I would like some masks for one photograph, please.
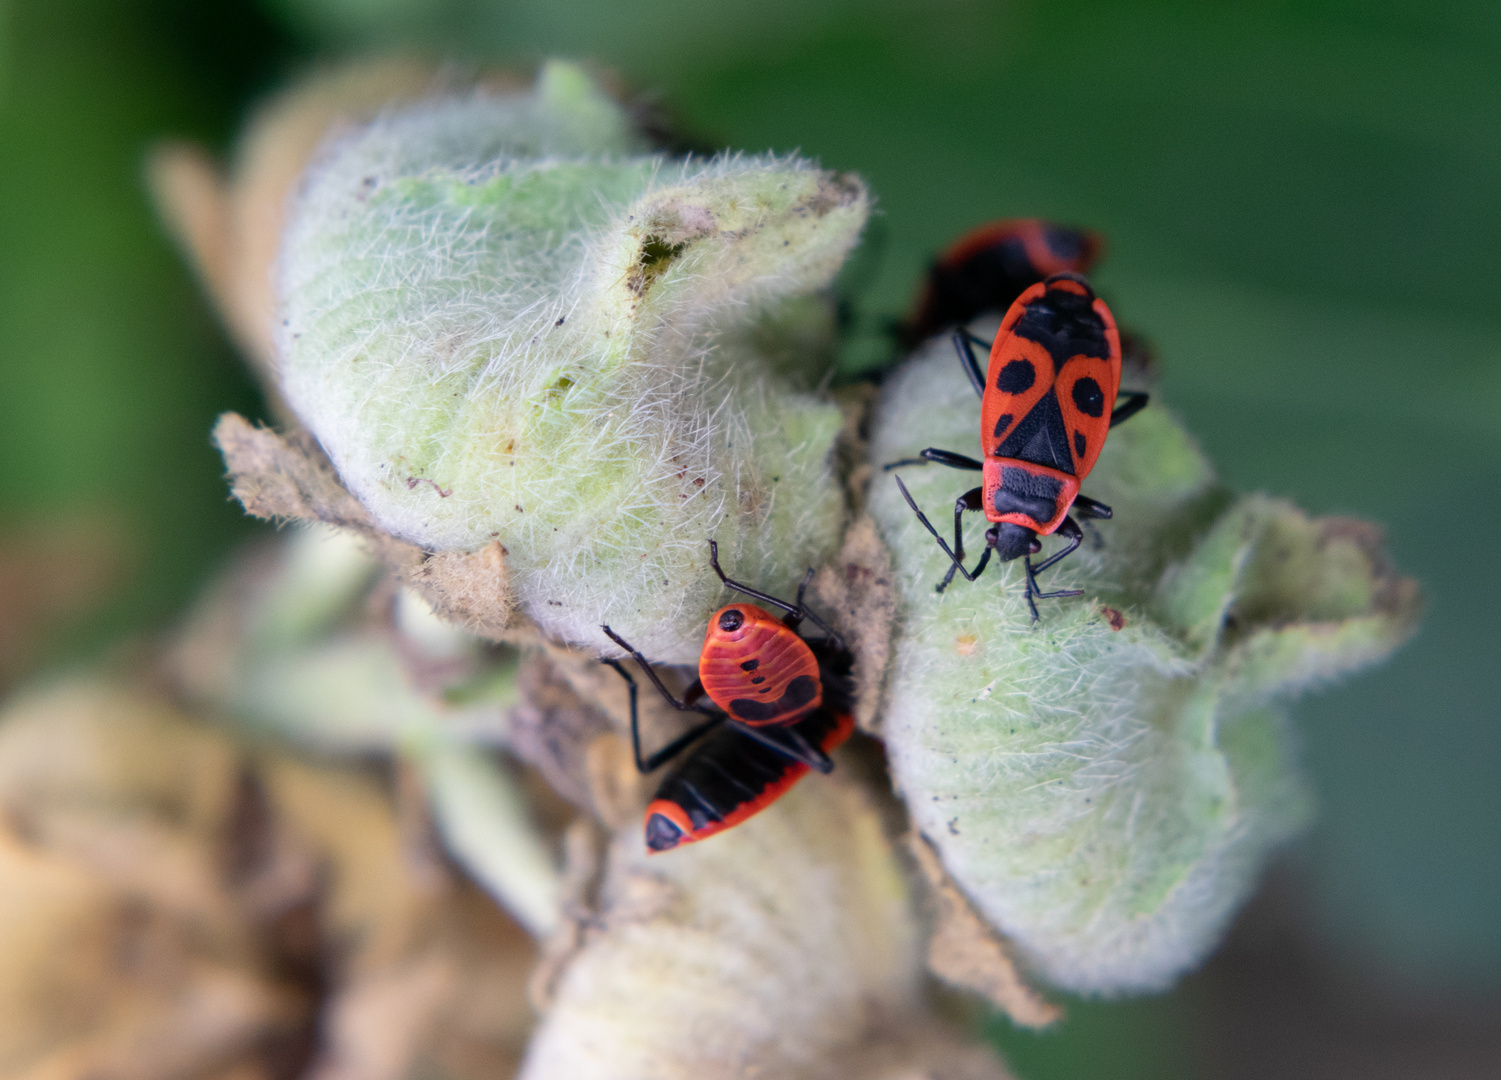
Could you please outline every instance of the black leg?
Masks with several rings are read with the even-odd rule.
[[[630,702],[630,723],[634,761],[639,772],[646,774],[653,771],[707,731],[725,720],[724,714],[714,714],[647,758],[643,758],[639,732],[637,685],[634,679],[617,660],[603,659],[604,663],[613,668],[627,682]]]
[[[982,463],[966,456],[954,452],[933,448],[923,449],[917,458],[908,458],[889,463],[883,466],[883,471],[888,471],[902,466],[935,463],[958,469],[970,471],[983,471]]]
[[[1073,505],[1074,510],[1081,518],[1108,519],[1113,518],[1113,511],[1111,507],[1081,494],[1076,496]]]
[[[731,725],[740,733],[822,774],[827,774],[833,770],[833,761],[823,750],[810,744],[794,727],[781,725],[759,728],[731,720]]]
[[[961,564],[965,556],[963,544],[962,514],[967,511],[976,511],[983,508],[983,488],[974,488],[962,495],[956,500],[954,514],[954,552],[957,560],[949,569],[935,591],[942,593],[951,582],[956,572],[956,567]]]
[[[1024,560],[1026,579],[1026,597],[1034,623],[1040,617],[1034,600],[1078,596],[1083,594],[1082,589],[1041,592],[1036,581],[1036,575],[1050,568],[1075,551],[1083,541],[1083,532],[1071,517],[1066,517],[1056,532],[1070,541],[1067,547],[1051,556],[1035,567],[1031,563],[1029,555]]]
[[[805,592],[815,575],[814,568],[809,567],[799,585],[796,597],[796,610],[787,614],[784,619],[785,624],[794,629],[801,621],[805,611],[804,602]]]
[[[988,350],[993,348],[993,342],[986,342],[966,329],[961,327],[954,332],[953,340],[961,365],[977,394],[983,399],[985,391],[985,375],[972,349],[972,343],[981,345]]]
[[[709,540],[712,568],[726,586],[776,607],[795,619],[787,625],[794,626],[805,617],[822,630],[840,651],[847,651],[844,640],[813,612],[802,605],[803,592],[814,573],[810,567],[799,589],[797,606],[793,606],[771,595],[749,587],[726,576],[719,565],[717,554],[717,541]]]
[[[1051,567],[1074,552],[1079,546],[1083,538],[1083,532],[1072,517],[1066,516],[1057,530],[1058,535],[1070,541],[1069,546],[1051,556],[1034,568],[1034,573],[1039,573]]]
[[[608,637],[632,656],[665,700],[674,708],[680,711],[697,711],[707,714],[711,711],[704,706],[678,700],[665,686],[650,664],[640,652],[619,636],[607,624],[600,627]],[[609,659],[602,661],[613,666],[634,686],[634,680],[618,666],[618,662]]]
[[[960,557],[955,554],[918,507],[898,475],[895,479],[905,499],[923,525],[930,533],[944,552],[952,561],[954,569],[968,581],[976,580],[983,572],[989,560],[993,549],[988,545],[972,573],[963,567]],[[941,592],[951,579],[952,571],[934,590]],[[976,498],[983,498],[983,489],[974,489],[981,494]]]
[[[1122,404],[1118,404],[1111,414],[1110,427],[1116,426],[1133,416],[1148,404],[1149,396],[1147,392],[1125,391],[1118,394],[1118,399],[1123,398],[1127,399]]]

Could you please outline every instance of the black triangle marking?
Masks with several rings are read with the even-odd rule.
[[[1057,469],[1073,475],[1074,467],[1066,426],[1054,392],[1050,389],[1034,406],[996,452],[996,457],[1007,457]]]

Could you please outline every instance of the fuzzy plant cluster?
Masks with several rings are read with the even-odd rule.
[[[1313,801],[1297,765],[1285,705],[1295,693],[1384,658],[1412,630],[1418,593],[1384,562],[1375,529],[1346,519],[1311,520],[1283,500],[1230,493],[1160,399],[1112,433],[1083,490],[1116,510],[1044,583],[1083,594],[1045,602],[1033,623],[1015,562],[935,592],[949,563],[880,466],[932,446],[975,453],[980,407],[947,342],[931,343],[841,410],[819,387],[830,367],[833,321],[827,286],[859,235],[869,204],[862,184],[794,157],[676,158],[652,151],[624,110],[573,65],[548,63],[532,88],[419,98],[335,123],[287,206],[278,262],[273,397],[289,406],[279,434],[227,416],[216,431],[236,494],[253,514],[335,526],[292,535],[184,635],[175,668],[185,696],[253,731],[340,756],[388,755],[419,789],[426,821],[473,878],[545,944],[531,988],[542,1016],[522,1075],[553,1076],[957,1076],[1000,1077],[1001,1067],[936,1022],[919,968],[987,997],[1023,1025],[1046,1026],[1059,1012],[1028,984],[1106,995],[1160,989],[1207,955],[1273,847],[1307,820]],[[816,566],[810,595],[855,651],[856,715],[868,735],[841,749],[834,777],[811,777],[748,822],[699,843],[648,857],[640,817],[655,785],[631,764],[624,683],[601,664],[604,622],[663,665],[695,661],[708,614],[728,598],[706,563],[711,536],[730,575],[784,597]],[[973,478],[935,465],[903,468],[912,495],[940,523]],[[645,725],[660,736],[682,721],[646,690]],[[984,528],[970,515],[971,561]]]
[[[1416,587],[1384,564],[1378,531],[1347,518],[1311,521],[1286,501],[1230,493],[1169,409],[1157,403],[1114,431],[1083,489],[1114,508],[1114,520],[1092,523],[1081,550],[1043,578],[1043,589],[1083,589],[1083,597],[1040,601],[1041,621],[1031,621],[1019,562],[992,566],[978,581],[934,589],[951,564],[886,475],[873,482],[869,505],[891,547],[903,603],[883,729],[894,774],[916,825],[940,850],[945,866],[976,905],[1017,944],[1033,968],[1054,984],[1085,992],[1114,993],[1159,990],[1202,959],[1248,891],[1269,850],[1308,820],[1312,798],[1296,764],[1284,702],[1297,692],[1383,658],[1410,632],[1417,609]],[[873,427],[872,462],[900,461],[931,445],[968,452],[976,440],[980,406],[948,343],[932,342],[885,387]],[[942,523],[972,475],[931,466],[901,470],[916,503]],[[970,520],[972,551],[982,530]]]
[[[807,363],[786,364],[787,352],[827,327],[828,307],[808,298],[829,282],[862,230],[868,200],[858,180],[821,171],[805,159],[732,155],[680,160],[649,152],[624,111],[573,66],[545,65],[532,91],[434,100],[394,110],[323,148],[291,212],[279,260],[278,364],[283,394],[382,529],[428,551],[477,551],[501,543],[509,589],[525,613],[553,637],[611,647],[597,628],[608,621],[654,657],[690,662],[719,587],[707,567],[707,538],[716,538],[731,571],[783,592],[836,547],[842,515],[829,455],[843,419],[834,406],[810,392],[824,372]]]
[[[542,946],[540,962],[482,994],[487,1002],[528,993],[540,1017],[515,1075],[532,1080],[564,1080],[770,1075],[817,1080],[899,1080],[930,1071],[959,1080],[1010,1080],[1002,1064],[935,1013],[924,992],[917,899],[879,797],[849,769],[821,784],[801,785],[763,813],[719,838],[658,860],[640,844],[639,822],[646,792],[619,731],[603,714],[621,702],[580,697],[561,672],[597,673],[593,658],[490,646],[434,618],[416,593],[397,586],[349,535],[317,527],[293,529],[275,545],[248,554],[206,598],[170,650],[165,680],[191,708],[234,720],[239,733],[313,750],[320,759],[386,757],[411,781],[403,830],[442,841],[448,855]],[[554,785],[585,812],[559,832],[557,800],[528,798],[526,767],[546,776],[548,762],[586,772],[582,786]],[[404,888],[431,889],[417,868]],[[400,1025],[426,1035],[431,1016]],[[188,740],[226,739],[189,727]],[[376,1040],[378,1057],[393,1040]]]

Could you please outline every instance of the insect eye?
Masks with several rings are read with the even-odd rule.
[[[735,631],[743,625],[744,619],[742,612],[737,609],[731,608],[721,613],[718,620],[718,625],[721,630],[728,631]]]

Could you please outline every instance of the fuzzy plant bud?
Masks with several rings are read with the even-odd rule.
[[[842,416],[812,390],[824,373],[816,343],[827,311],[809,298],[827,285],[864,225],[868,199],[859,183],[796,158],[736,156],[681,160],[647,152],[624,112],[573,66],[551,63],[530,92],[449,98],[395,110],[325,148],[290,215],[279,264],[278,366],[282,392],[381,530],[428,552],[501,552],[503,576],[476,560],[470,568],[553,636],[610,648],[598,625],[608,622],[654,659],[691,661],[720,587],[707,564],[707,539],[717,538],[726,570],[772,591],[785,591],[836,546],[843,508],[829,458]],[[486,585],[467,581],[456,585],[472,598]]]
[[[530,1047],[521,1080],[669,1080],[763,1076],[793,1079],[849,1076],[841,1066],[870,1044],[897,1034],[921,1015],[921,967],[913,909],[900,868],[872,801],[855,786],[832,777],[800,785],[760,815],[710,841],[659,855],[648,854],[635,827],[621,831],[609,848],[594,910],[583,913],[579,946],[556,978],[550,1007]]]
[[[1022,562],[992,563],[976,583],[957,578],[941,595],[934,588],[951,564],[903,500],[891,475],[876,472],[868,507],[891,546],[900,599],[884,728],[893,772],[918,828],[937,849],[947,871],[977,909],[1012,940],[1033,970],[1066,990],[1108,994],[1161,989],[1205,956],[1248,891],[1270,848],[1306,823],[1312,802],[1292,755],[1284,703],[1294,693],[1384,658],[1411,632],[1419,605],[1416,585],[1388,569],[1375,528],[1347,519],[1311,520],[1283,500],[1230,494],[1171,413],[1157,401],[1112,433],[1083,491],[1114,508],[1114,519],[1092,524],[1079,551],[1042,578],[1043,589],[1083,589],[1083,596],[1039,601],[1040,621],[1033,622],[1024,596]],[[871,461],[878,466],[933,446],[975,453],[980,405],[946,342],[932,344],[886,384],[874,426]],[[901,469],[912,495],[939,528],[949,528],[955,498],[976,482],[975,475],[930,465]],[[984,522],[965,514],[969,566],[982,549]]]

